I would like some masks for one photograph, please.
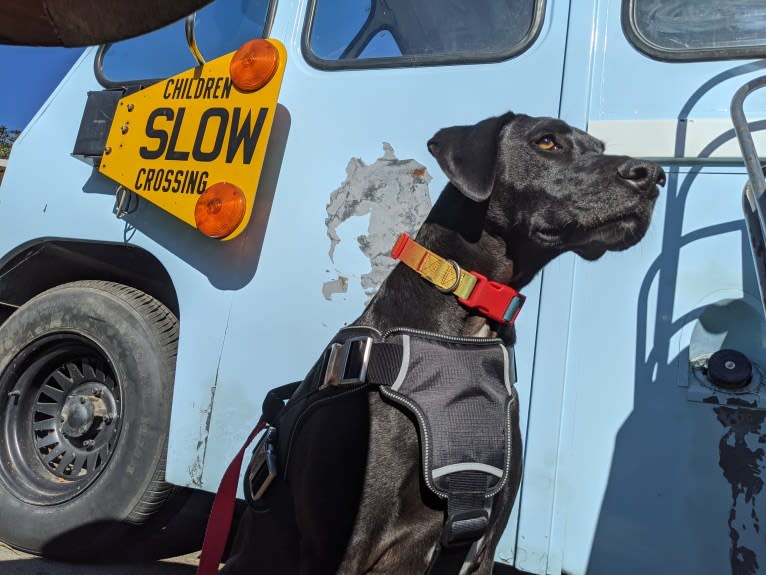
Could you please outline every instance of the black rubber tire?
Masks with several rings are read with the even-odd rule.
[[[79,281],[52,288],[25,303],[0,328],[0,540],[25,552],[74,561],[145,559],[186,551],[177,539],[165,546],[157,537],[180,512],[191,492],[165,483],[165,465],[178,336],[178,320],[159,300],[131,287],[103,281]],[[79,402],[89,408],[75,418]],[[99,456],[88,460],[84,445]],[[64,454],[48,461],[56,448]],[[39,447],[47,441],[55,447]],[[187,543],[199,544],[195,537]]]

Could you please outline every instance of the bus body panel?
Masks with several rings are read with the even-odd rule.
[[[763,74],[764,63],[738,61],[669,63],[642,55],[625,37],[620,19],[620,1],[599,2],[587,127],[621,122],[605,142],[609,151],[659,158],[669,176],[645,239],[626,253],[609,254],[595,264],[575,259],[555,498],[556,503],[547,573],[756,573],[766,544],[758,534],[761,505],[757,499],[764,464],[759,446],[764,440],[761,411],[738,406],[736,394],[716,393],[690,364],[719,349],[732,348],[744,353],[758,368],[766,366],[763,338],[765,326],[746,228],[742,216],[742,191],[748,177],[743,167],[720,164],[742,162],[728,113],[732,95],[745,82]],[[745,109],[753,119],[763,115],[766,94],[755,93]],[[688,166],[662,160],[663,156],[693,158]],[[641,124],[652,124],[647,134],[658,142],[643,139]],[[694,140],[690,125],[706,128]],[[538,347],[538,364],[544,355],[545,341]],[[564,100],[569,87],[565,74]],[[734,398],[735,406],[722,405]],[[545,384],[535,380],[533,389]]]
[[[732,94],[746,81],[762,75],[766,64],[748,61],[666,62],[642,54],[624,35],[619,0],[576,3],[547,0],[542,31],[527,51],[501,62],[323,71],[307,62],[300,46],[307,2],[283,1],[277,7],[270,34],[287,45],[288,63],[250,226],[231,242],[216,242],[144,201],[121,221],[112,214],[116,184],[70,155],[88,90],[100,90],[92,71],[95,50],[87,51],[16,142],[0,193],[0,262],[6,262],[23,247],[50,237],[125,244],[147,250],[166,268],[177,294],[181,324],[166,477],[173,483],[214,491],[228,463],[257,420],[266,390],[302,378],[336,330],[357,317],[385,274],[389,239],[425,214],[447,181],[424,144],[440,127],[469,123],[508,111],[559,117],[604,139],[609,151],[659,159],[669,174],[647,236],[632,249],[589,263],[568,253],[556,259],[523,291],[529,297],[518,323],[517,359],[525,456],[522,489],[495,559],[535,574],[757,573],[766,542],[759,537],[764,433],[760,386],[747,395],[728,394],[709,385],[700,367],[709,353],[728,347],[744,352],[759,370],[766,370],[766,329],[742,211],[742,190],[747,180],[728,117]],[[764,117],[766,94],[756,93],[745,108],[753,118]]]

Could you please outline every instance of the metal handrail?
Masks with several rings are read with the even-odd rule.
[[[738,89],[731,102],[731,116],[743,156],[755,195],[759,217],[762,228],[766,222],[764,215],[766,208],[764,194],[766,190],[766,180],[763,173],[761,163],[757,153],[744,111],[744,99],[753,92],[766,86],[766,75],[748,82]]]
[[[749,178],[749,185],[745,187],[743,202],[743,208],[755,265],[763,310],[766,316],[766,181],[763,170],[744,111],[744,102],[747,96],[759,89],[766,87],[766,76],[749,81],[739,88],[732,99],[730,113]]]

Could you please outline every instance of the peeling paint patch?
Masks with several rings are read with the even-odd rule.
[[[740,409],[721,406],[714,410],[725,431],[719,443],[719,463],[725,478],[731,486],[732,504],[728,520],[729,532],[731,541],[730,560],[732,575],[755,575],[760,570],[756,550],[763,546],[760,535],[760,520],[756,506],[756,500],[763,488],[762,468],[764,460],[766,437],[761,431],[761,427],[766,419],[766,412],[760,410]]]
[[[189,468],[189,475],[192,485],[202,488],[203,484],[203,479],[204,465],[210,432],[215,397],[217,389],[222,357],[219,352],[218,362],[213,385],[210,389],[210,400],[206,408],[201,411],[201,424],[195,459]],[[227,327],[224,333],[224,341],[228,330],[228,317],[227,319]]]
[[[370,260],[371,272],[361,275],[361,286],[369,300],[396,263],[390,257],[390,251],[399,233],[405,231],[413,235],[432,208],[428,187],[431,177],[424,166],[412,159],[398,160],[391,145],[383,142],[384,155],[368,166],[359,158],[352,158],[346,168],[346,179],[330,196],[325,224],[330,241],[329,258],[334,261],[334,252],[341,239],[335,230],[349,218],[370,215],[367,233],[356,238],[360,250]],[[344,292],[349,288],[346,278],[355,276],[354,270],[347,270],[336,279],[324,284],[323,295],[329,300],[334,293]],[[342,279],[346,281],[345,287],[337,283]]]
[[[331,300],[332,295],[339,293],[346,293],[348,290],[348,279],[341,275],[337,279],[323,283],[322,294],[327,300]]]
[[[210,394],[210,401],[206,409],[202,410],[200,420],[203,422],[200,428],[200,434],[197,442],[195,459],[189,467],[189,477],[192,485],[202,489],[203,479],[204,463],[209,435],[214,401],[217,385],[217,373],[216,376],[216,383],[211,387]]]

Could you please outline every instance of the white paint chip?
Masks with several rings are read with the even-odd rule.
[[[431,209],[431,201],[428,187],[431,177],[424,166],[413,159],[402,160],[397,159],[391,144],[383,142],[383,156],[368,166],[359,158],[352,158],[346,168],[347,179],[331,194],[327,209],[327,233],[330,240],[329,258],[334,261],[335,249],[342,239],[337,232],[338,227],[350,218],[370,215],[367,233],[356,237],[360,251],[370,260],[370,272],[361,276],[361,285],[369,300],[396,263],[390,256],[390,251],[400,232],[415,233]],[[339,277],[323,284],[323,296],[329,300],[333,294],[348,291],[348,277],[355,277],[354,270],[339,270]]]

